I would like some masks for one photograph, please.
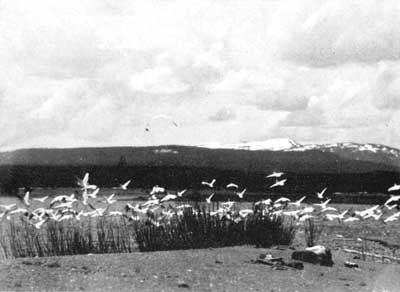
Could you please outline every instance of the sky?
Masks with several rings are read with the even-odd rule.
[[[326,143],[341,142],[378,143],[400,148],[400,2],[387,0],[283,1],[228,1],[191,1],[65,0],[31,1],[5,0],[0,2],[0,140],[0,150],[35,147],[129,146],[171,144],[235,143],[243,141],[259,141],[276,138],[289,138],[301,143]],[[166,114],[172,120],[153,117]]]

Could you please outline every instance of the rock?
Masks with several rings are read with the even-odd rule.
[[[298,251],[294,251],[292,254],[292,259],[315,264],[319,264],[323,266],[333,266],[333,263],[331,251],[329,249],[325,249],[323,254],[322,251],[323,249],[320,248],[316,249],[318,253],[313,252],[315,251],[308,250]]]
[[[183,281],[179,281],[178,283],[178,287],[181,288],[185,288],[190,289],[190,286],[186,283]]]
[[[344,261],[344,266],[351,268],[359,268],[359,265],[357,263],[346,261],[345,263]]]
[[[302,262],[294,261],[286,263],[286,266],[291,267],[295,269],[303,270],[304,268],[304,266]]]
[[[57,262],[52,262],[54,263],[49,263],[44,266],[46,266],[50,268],[58,268],[62,266]]]

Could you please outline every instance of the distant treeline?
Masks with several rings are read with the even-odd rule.
[[[202,167],[168,166],[149,165],[143,166],[129,166],[124,164],[113,166],[100,166],[96,165],[80,166],[25,166],[20,165],[0,166],[0,186],[3,193],[14,194],[22,187],[50,187],[54,188],[61,187],[76,187],[77,178],[82,178],[86,172],[90,172],[90,182],[101,187],[114,187],[127,180],[132,179],[131,187],[148,189],[157,184],[168,189],[181,189],[188,188],[195,191],[205,189],[200,182],[206,180],[216,179],[216,189],[223,189],[228,183],[233,182],[251,192],[289,194],[313,194],[327,186],[331,194],[336,192],[345,193],[386,193],[387,188],[399,179],[399,172],[386,172],[380,171],[364,173],[308,173],[304,174],[288,173],[284,177],[288,179],[286,185],[272,190],[268,188],[275,180],[265,178],[268,173],[260,172],[224,170],[219,169]]]

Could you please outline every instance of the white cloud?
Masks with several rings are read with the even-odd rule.
[[[232,1],[155,1],[151,2],[94,0],[48,1],[20,1],[5,1],[0,12],[0,66],[5,69],[0,72],[0,149],[35,146],[59,146],[132,145],[178,143],[192,144],[213,141],[231,143],[246,140],[287,136],[302,141],[350,141],[383,142],[400,147],[400,139],[396,132],[399,122],[397,117],[400,106],[400,64],[399,5],[394,1],[266,1],[250,0],[245,3]],[[156,114],[167,114],[177,120],[180,127],[156,126],[161,130],[150,133],[143,131],[147,121]]]
[[[167,67],[155,67],[157,68],[147,69],[139,73],[132,75],[130,80],[132,89],[135,91],[138,91],[151,94],[171,94],[183,92],[187,90],[188,86],[182,82],[176,77],[171,69]]]

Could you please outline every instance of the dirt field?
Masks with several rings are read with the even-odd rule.
[[[9,291],[127,291],[279,291],[391,291],[400,291],[400,285],[398,278],[400,271],[400,265],[386,264],[370,261],[354,260],[352,255],[333,251],[334,267],[325,267],[305,263],[304,270],[273,270],[270,266],[252,263],[262,252],[289,259],[292,250],[260,249],[246,246],[215,249],[123,254],[96,255],[8,260],[0,263],[0,290]],[[360,269],[348,268],[343,266],[346,259],[359,263]]]

